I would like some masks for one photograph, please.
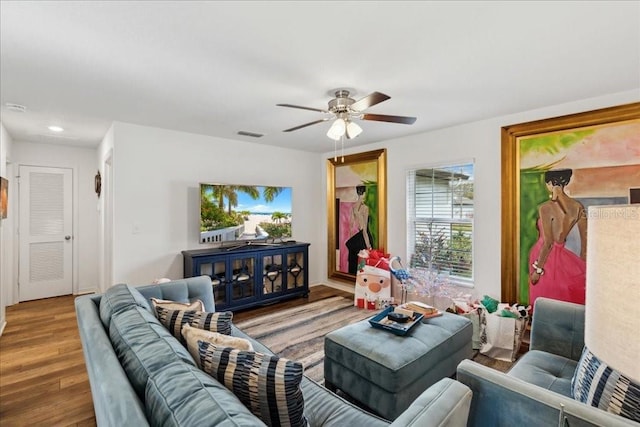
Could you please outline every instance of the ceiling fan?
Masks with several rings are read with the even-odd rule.
[[[284,130],[283,132],[291,132],[312,125],[335,119],[335,121],[327,133],[330,138],[338,140],[345,136],[348,140],[354,138],[360,134],[363,130],[352,120],[355,119],[376,121],[405,124],[412,124],[416,121],[415,117],[363,113],[363,110],[387,100],[391,98],[387,95],[379,92],[374,92],[363,98],[357,101],[349,97],[350,93],[347,89],[339,89],[335,91],[335,97],[328,102],[328,109],[323,109],[287,104],[275,104],[278,106],[302,109],[307,110],[316,111],[332,115],[333,116],[320,119]]]

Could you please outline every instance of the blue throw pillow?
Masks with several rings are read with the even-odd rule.
[[[589,349],[585,346],[572,380],[572,397],[576,400],[635,421],[640,422],[640,385],[634,382],[619,372],[613,369],[597,358]]]
[[[303,375],[303,367],[301,363],[257,352],[244,351],[228,347],[218,347],[208,342],[198,341],[201,369],[230,389],[246,407],[266,424],[272,427],[302,427],[307,425],[307,421],[304,415],[304,403],[302,391],[300,385]]]

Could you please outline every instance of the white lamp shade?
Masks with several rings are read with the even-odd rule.
[[[329,129],[327,133],[328,137],[335,140],[339,140],[345,133],[346,129],[346,125],[344,120],[340,118],[337,118]]]
[[[346,128],[346,132],[347,138],[352,139],[356,137],[361,134],[363,130],[360,126],[355,123],[350,121],[347,125]]]
[[[620,372],[634,381],[640,382],[640,364],[638,360],[640,353],[640,311],[638,307],[640,303],[640,205],[613,205],[611,206],[591,206],[588,212],[587,239],[585,343],[592,353],[612,368]]]

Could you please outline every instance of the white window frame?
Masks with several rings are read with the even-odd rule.
[[[456,285],[467,287],[473,287],[475,275],[474,255],[475,245],[475,227],[474,223],[475,211],[475,202],[472,206],[471,211],[471,217],[467,219],[462,219],[453,217],[447,218],[442,217],[436,218],[428,217],[420,219],[416,217],[416,203],[415,198],[416,192],[415,183],[416,185],[415,175],[416,171],[426,169],[451,168],[469,166],[473,167],[473,177],[471,180],[474,184],[474,193],[475,191],[475,171],[476,167],[474,159],[464,159],[443,163],[431,164],[415,166],[406,170],[406,200],[407,204],[406,208],[407,222],[407,267],[411,267],[412,256],[415,252],[416,238],[416,226],[419,222],[432,221],[436,223],[463,223],[471,225],[471,277],[466,277],[451,275],[449,277],[449,282]]]

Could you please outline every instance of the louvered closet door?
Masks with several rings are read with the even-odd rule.
[[[19,300],[23,301],[72,294],[72,259],[73,247],[72,224],[72,169],[20,166],[20,217],[19,230],[20,252],[19,283]]]

